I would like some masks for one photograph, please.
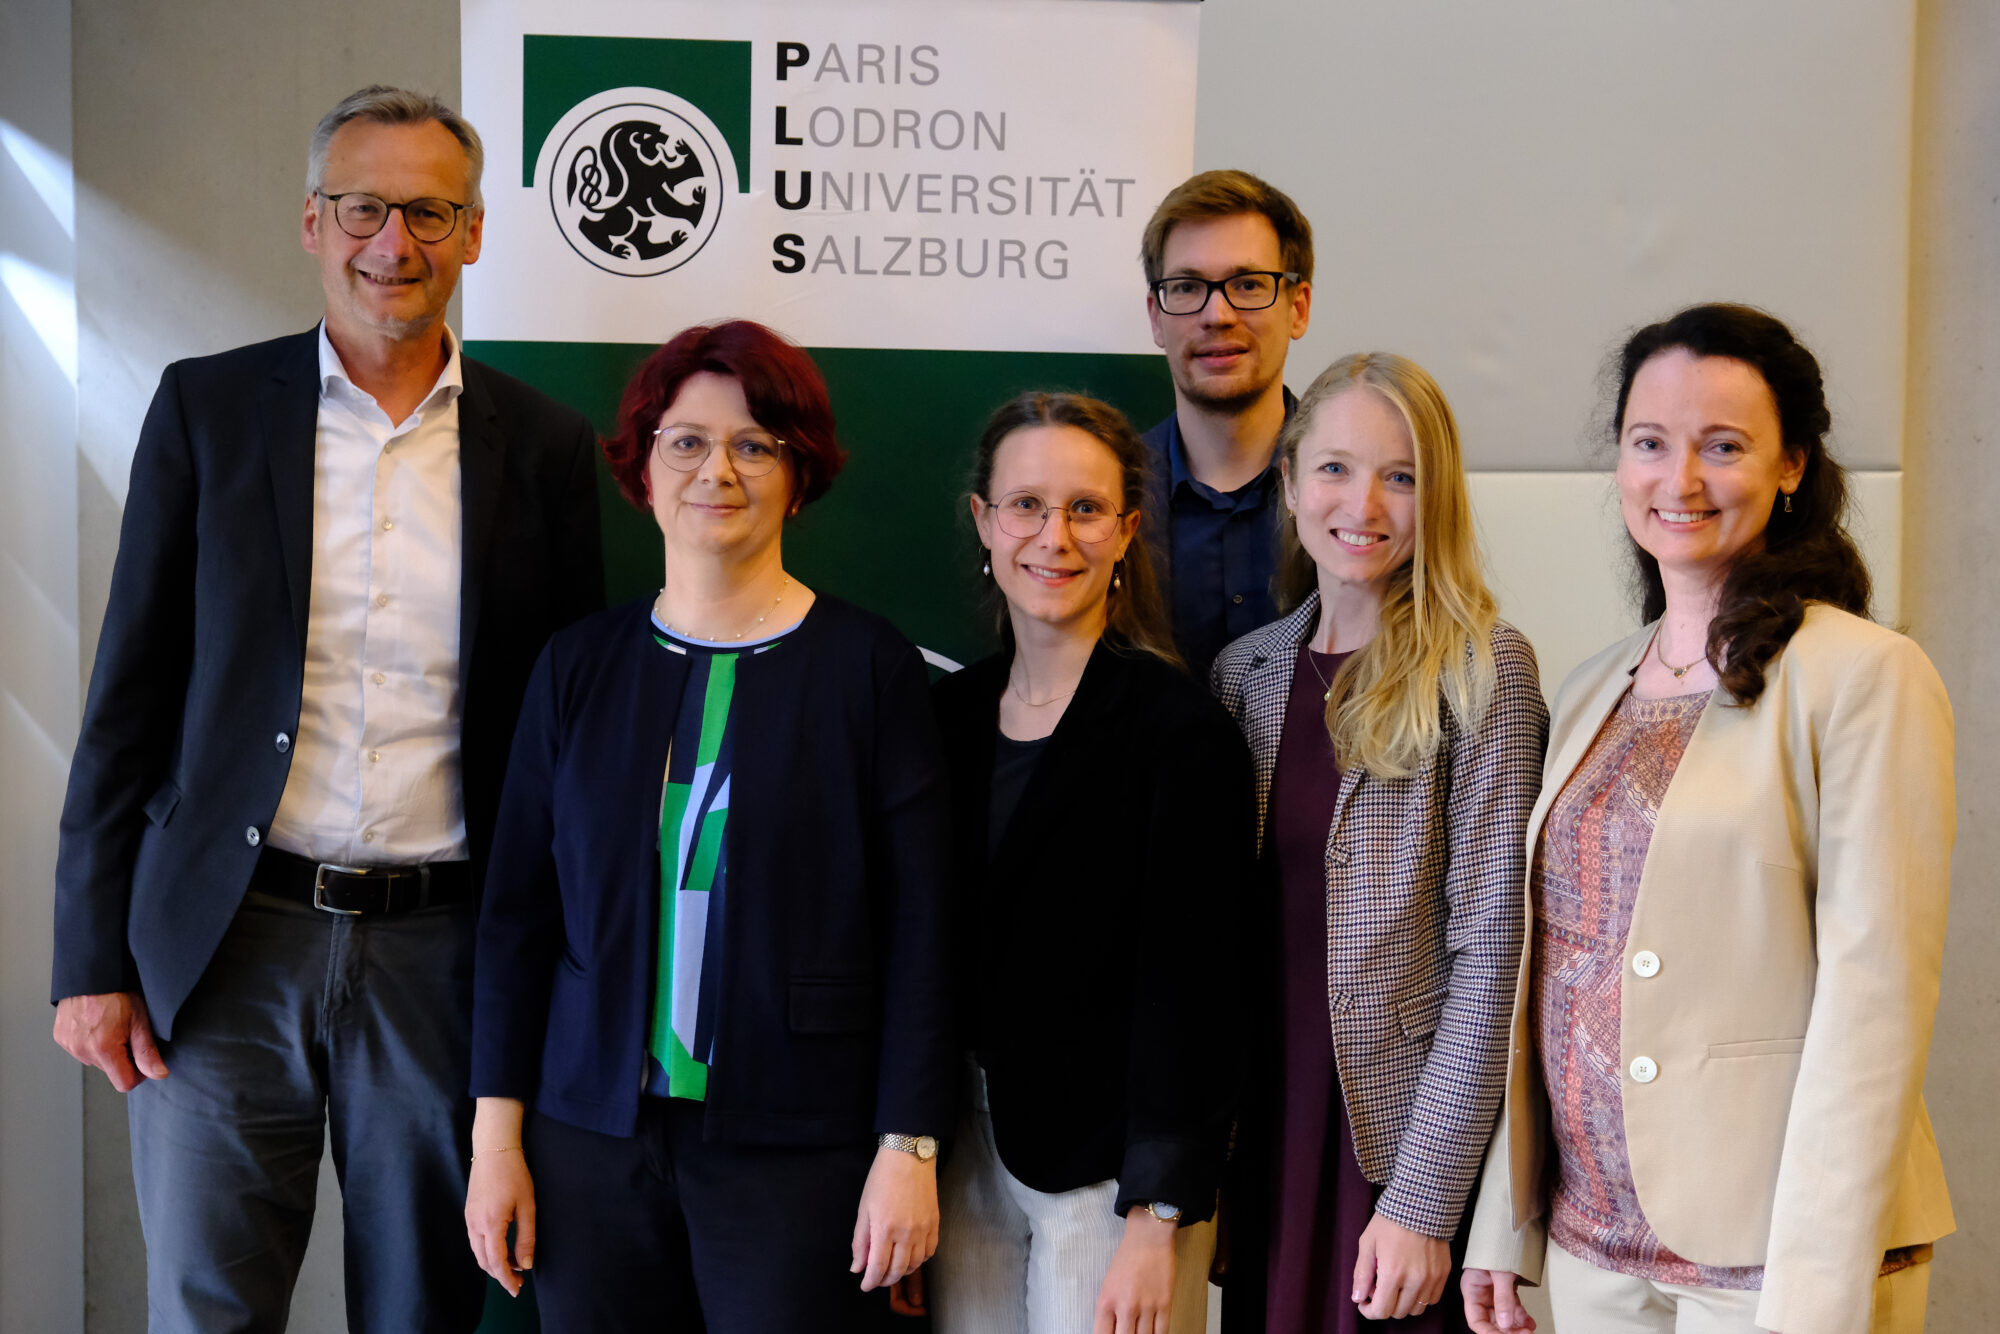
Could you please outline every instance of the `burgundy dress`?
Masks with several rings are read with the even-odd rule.
[[[1332,1043],[1327,986],[1327,877],[1325,854],[1341,777],[1324,721],[1325,692],[1346,654],[1324,655],[1300,649],[1271,788],[1270,841],[1279,871],[1281,1034],[1265,1269],[1267,1334],[1358,1334],[1362,1331],[1432,1332],[1463,1328],[1462,1318],[1447,1325],[1446,1316],[1462,1311],[1455,1273],[1438,1305],[1403,1320],[1373,1321],[1362,1318],[1350,1295],[1361,1235],[1372,1218],[1378,1188],[1363,1175],[1355,1154]]]

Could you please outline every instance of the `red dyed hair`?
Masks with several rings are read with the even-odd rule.
[[[655,432],[689,377],[704,371],[733,378],[741,385],[750,413],[759,426],[784,440],[793,497],[803,506],[826,493],[847,458],[836,439],[833,411],[823,376],[805,350],[762,324],[744,319],[692,326],[671,338],[638,368],[623,393],[616,434],[603,441],[603,450],[613,477],[626,500],[643,511],[650,509],[645,480]]]

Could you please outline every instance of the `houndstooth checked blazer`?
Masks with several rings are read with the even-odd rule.
[[[1328,1014],[1358,1164],[1370,1181],[1387,1184],[1376,1211],[1405,1227],[1438,1239],[1455,1235],[1493,1127],[1506,1075],[1508,1029],[1524,925],[1525,829],[1539,789],[1549,720],[1532,647],[1516,629],[1499,623],[1491,634],[1497,677],[1492,703],[1474,733],[1463,732],[1445,709],[1444,742],[1428,766],[1409,779],[1383,782],[1357,767],[1344,771],[1326,846]],[[1211,668],[1211,688],[1242,727],[1254,756],[1260,840],[1298,652],[1318,622],[1317,593],[1287,616],[1230,644]]]

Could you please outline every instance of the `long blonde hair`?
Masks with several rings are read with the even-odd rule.
[[[1380,779],[1409,778],[1436,753],[1444,738],[1444,705],[1461,728],[1475,728],[1492,698],[1496,674],[1490,639],[1498,611],[1484,578],[1465,481],[1458,428],[1444,392],[1422,367],[1399,355],[1377,352],[1344,356],[1315,379],[1280,436],[1279,448],[1296,483],[1299,447],[1320,408],[1341,393],[1367,390],[1381,395],[1403,418],[1415,447],[1417,528],[1412,558],[1389,578],[1377,635],[1344,663],[1332,682],[1325,721],[1341,764],[1358,765]],[[1280,601],[1289,609],[1317,588],[1317,567],[1299,540],[1295,517],[1287,513],[1281,527]]]

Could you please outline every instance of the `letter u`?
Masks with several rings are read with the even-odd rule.
[[[786,187],[787,171],[780,169],[775,172],[774,196],[779,207],[789,210],[798,210],[806,208],[810,203],[812,194],[813,174],[810,170],[804,170],[799,173],[801,178],[799,196],[795,201],[787,198]]]
[[[980,262],[978,270],[968,271],[965,266],[965,238],[956,238],[955,246],[956,254],[955,258],[957,270],[961,275],[970,278],[977,278],[985,274],[989,261],[989,240],[982,238],[980,242]]]

